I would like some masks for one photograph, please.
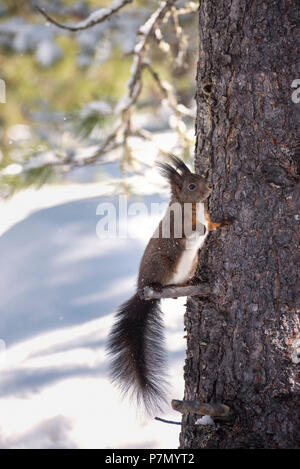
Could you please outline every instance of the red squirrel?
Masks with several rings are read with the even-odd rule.
[[[210,230],[214,230],[223,224],[210,221],[205,200],[211,194],[211,189],[205,179],[199,175],[192,173],[182,160],[170,154],[170,164],[164,162],[156,164],[160,167],[162,175],[168,180],[171,191],[171,198],[167,211],[145,249],[140,265],[137,286],[137,291],[148,285],[157,289],[167,285],[179,285],[189,282],[194,275],[198,260],[198,251],[202,246]],[[109,335],[107,347],[111,359],[110,366],[111,377],[119,386],[124,393],[129,393],[137,398],[138,402],[142,401],[148,413],[161,408],[161,404],[166,401],[165,356],[163,325],[158,299],[144,300],[136,293],[128,301],[121,305],[116,316],[116,320]],[[181,215],[172,217],[174,203],[182,209]],[[186,234],[182,224],[190,222],[193,231]],[[176,222],[182,230],[181,237],[176,237]],[[169,227],[168,237],[162,237],[163,228]],[[198,233],[194,231],[197,225],[203,228]]]

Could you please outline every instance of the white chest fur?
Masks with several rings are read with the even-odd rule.
[[[196,217],[199,224],[199,231],[195,231],[191,234],[186,237],[186,242],[185,249],[182,253],[180,258],[175,272],[170,280],[170,284],[180,284],[185,282],[189,280],[191,271],[195,257],[198,253],[198,251],[203,245],[208,234],[207,224],[208,224],[204,216],[204,203],[198,203]],[[202,229],[201,225],[205,225],[205,232],[203,233],[204,230]]]

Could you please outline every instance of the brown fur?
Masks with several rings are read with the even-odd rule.
[[[146,248],[140,265],[138,280],[138,287],[139,289],[152,284],[158,284],[162,286],[168,285],[173,273],[176,272],[176,267],[181,255],[185,248],[185,238],[151,238]]]
[[[163,219],[159,224],[158,228],[155,232],[160,237],[152,237],[149,242],[144,252],[140,265],[138,280],[138,288],[140,289],[145,286],[156,285],[166,286],[170,284],[170,280],[177,271],[177,267],[180,260],[181,256],[185,249],[186,239],[184,235],[180,238],[174,237],[174,219],[171,213],[170,220],[170,237],[166,238],[162,237],[162,229]],[[191,212],[192,218],[192,229],[196,230],[196,203],[192,203],[192,208]],[[181,230],[183,234],[185,211],[184,203],[180,204],[182,212],[181,225]],[[191,265],[191,271],[190,278],[192,278],[197,266],[198,254]],[[169,207],[176,201],[173,196],[171,201]]]
[[[165,398],[164,365],[165,354],[164,347],[163,325],[159,305],[159,300],[142,300],[137,293],[119,308],[116,318],[108,339],[108,348],[111,358],[110,369],[112,378],[126,394],[131,392],[137,398],[138,402],[142,400],[148,412],[153,412]],[[170,156],[172,165],[165,163],[159,163],[163,176],[167,178],[170,184],[172,197],[166,214],[160,223],[158,228],[148,243],[141,261],[138,278],[138,289],[151,285],[157,288],[170,284],[171,280],[175,278],[174,273],[178,273],[178,280],[181,273],[177,271],[181,257],[185,250],[187,240],[184,234],[184,221],[189,221],[189,225],[196,229],[196,203],[205,201],[211,192],[207,183],[201,176],[191,173],[183,161],[174,156]],[[189,273],[189,263],[184,273],[184,278],[193,276],[197,266],[198,254],[192,258],[193,253],[188,260],[191,264]],[[181,208],[182,217],[177,218],[172,211],[174,202]],[[210,229],[215,229],[221,225],[211,222],[206,209],[205,214]],[[186,203],[192,204],[192,210],[184,213]],[[166,226],[170,231],[167,237],[163,237],[163,233]],[[181,225],[180,235],[175,230]]]

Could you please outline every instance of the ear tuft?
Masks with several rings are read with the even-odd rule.
[[[179,158],[175,155],[171,154],[169,154],[169,157],[175,169],[180,171],[182,175],[187,174],[191,174],[191,172],[184,162]]]
[[[187,174],[191,174],[191,172],[181,159],[174,155],[169,154],[169,158],[171,164],[163,162],[155,163],[160,169],[160,173],[163,177],[167,179],[171,187],[172,192],[176,191],[176,187],[181,189],[183,184],[184,178]]]
[[[181,187],[184,176],[192,173],[182,160],[173,154],[169,154],[170,164],[165,162],[159,162],[155,164],[160,168],[160,173],[163,177],[167,179],[169,183]]]
[[[178,183],[178,181],[181,177],[181,176],[170,164],[163,162],[160,162],[156,163],[156,165],[160,170],[160,174],[166,179],[167,179],[169,183]]]

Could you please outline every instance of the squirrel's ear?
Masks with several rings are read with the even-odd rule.
[[[187,174],[191,174],[191,172],[189,169],[181,159],[176,156],[172,154],[169,154],[169,157],[171,161],[175,167],[176,170],[180,170],[182,175]]]
[[[165,178],[166,178],[171,185],[175,185],[181,188],[182,186],[182,177],[172,166],[167,163],[163,162],[159,162],[155,164],[160,170],[160,174]]]

